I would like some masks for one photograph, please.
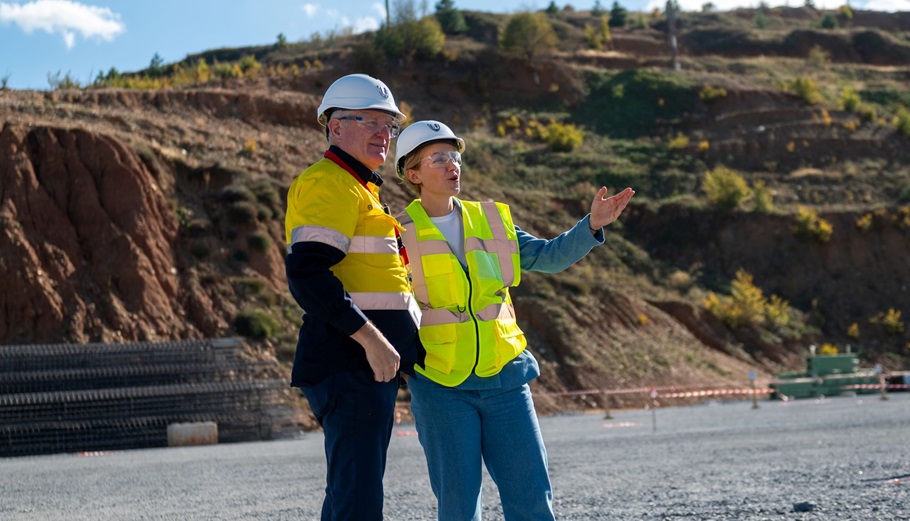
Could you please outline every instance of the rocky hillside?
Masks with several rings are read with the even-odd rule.
[[[244,335],[262,356],[291,360],[300,312],[286,291],[283,268],[284,191],[297,172],[320,157],[326,144],[314,116],[322,92],[337,76],[363,71],[384,78],[413,119],[442,118],[468,139],[465,196],[510,202],[518,225],[540,236],[555,236],[585,214],[596,186],[637,188],[632,207],[608,233],[608,244],[560,276],[528,274],[516,293],[520,320],[543,367],[538,400],[542,409],[604,405],[606,396],[561,397],[553,391],[668,385],[743,385],[749,370],[765,379],[784,369],[800,369],[809,342],[857,350],[866,362],[906,369],[909,342],[899,312],[910,312],[908,244],[910,229],[910,141],[893,122],[910,104],[907,14],[855,13],[838,28],[820,29],[824,11],[785,9],[680,15],[680,72],[670,71],[664,19],[641,15],[639,24],[613,28],[609,44],[598,50],[585,43],[585,27],[600,20],[586,11],[551,14],[559,46],[532,58],[502,54],[495,42],[508,16],[465,12],[470,31],[447,39],[441,54],[394,60],[378,55],[370,35],[299,44],[213,51],[190,57],[178,66],[223,63],[251,56],[263,67],[258,74],[145,90],[98,86],[78,90],[0,91],[0,341],[5,344],[145,340]],[[789,324],[749,323],[735,326],[705,309],[706,298],[727,295],[739,269],[746,270],[764,295],[784,298],[793,309]],[[759,180],[774,199],[773,208],[719,207],[705,200],[704,172],[721,166],[736,171],[753,189]],[[550,121],[582,129],[583,144],[570,152],[552,150],[528,131]],[[798,216],[807,209],[834,229],[827,240],[800,232]],[[403,207],[409,199],[386,165],[384,196],[394,209]],[[864,110],[842,106],[844,86],[858,91]],[[817,100],[792,87],[804,76],[818,88]]]

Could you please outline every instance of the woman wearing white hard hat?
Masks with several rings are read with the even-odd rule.
[[[528,384],[541,373],[517,322],[508,288],[519,285],[521,269],[554,273],[565,270],[604,241],[602,228],[617,219],[634,193],[631,187],[609,198],[605,186],[594,196],[590,213],[556,239],[540,239],[516,227],[507,204],[458,200],[462,181],[462,155],[467,145],[446,125],[437,121],[418,121],[401,132],[397,145],[395,167],[404,184],[419,196],[397,217],[405,228],[402,237],[409,261],[413,290],[422,311],[419,335],[423,347],[409,385],[419,438],[426,455],[432,488],[437,499],[440,521],[480,520],[482,462],[498,487],[505,519],[553,520],[552,492],[548,475],[546,453]]]

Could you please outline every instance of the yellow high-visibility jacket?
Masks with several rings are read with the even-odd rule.
[[[343,371],[371,372],[363,347],[350,337],[369,319],[400,353],[402,370],[411,372],[418,355],[419,343],[416,330],[419,321],[417,305],[411,291],[404,262],[399,254],[396,233],[401,227],[397,220],[386,212],[378,197],[381,178],[333,145],[324,158],[300,174],[289,187],[285,225],[287,248],[286,264],[289,290],[305,312],[298,339],[291,384],[298,387],[317,383],[329,375]]]
[[[482,377],[493,376],[525,349],[527,342],[516,321],[509,288],[520,283],[520,262],[517,236],[508,206],[501,203],[459,201],[464,232],[466,271],[462,266],[441,232],[431,221],[418,199],[410,203],[401,219],[405,230],[402,237],[410,263],[412,288],[422,311],[419,336],[426,353],[424,363],[415,367],[418,373],[442,385],[453,387],[465,381],[472,372]]]

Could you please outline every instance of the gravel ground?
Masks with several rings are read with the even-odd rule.
[[[750,402],[709,403],[649,411],[614,411],[611,420],[600,414],[551,416],[540,419],[549,451],[557,517],[563,520],[910,520],[910,463],[907,436],[910,428],[910,393],[901,393],[883,402],[877,395],[783,402],[762,401],[754,411]],[[6,521],[209,520],[317,520],[324,474],[321,433],[307,433],[293,440],[197,447],[0,459],[0,519]],[[386,480],[388,520],[435,520],[435,508],[413,423],[395,426]],[[484,493],[485,520],[502,519],[494,486],[486,477]]]

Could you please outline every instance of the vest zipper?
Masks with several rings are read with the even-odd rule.
[[[475,331],[475,361],[471,370],[472,375],[474,373],[479,362],[480,350],[480,342],[479,327],[477,319],[473,311],[472,300],[473,290],[473,286],[471,282],[469,270],[465,267],[465,272],[469,288],[467,303],[467,310],[472,320]]]

